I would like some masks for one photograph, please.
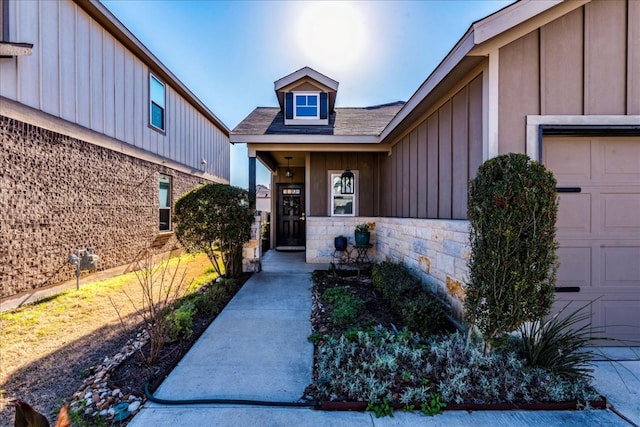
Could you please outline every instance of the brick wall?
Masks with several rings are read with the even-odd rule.
[[[68,255],[78,248],[93,246],[100,259],[99,270],[127,264],[135,260],[144,248],[153,245],[157,251],[166,251],[176,248],[178,244],[174,236],[158,235],[158,179],[160,173],[172,176],[174,201],[181,194],[200,183],[196,177],[12,119],[0,115],[0,220],[0,298],[75,278],[74,269],[68,262]]]
[[[371,243],[375,246],[369,252],[370,258],[379,261],[389,260],[403,263],[416,272],[432,290],[445,296],[451,303],[457,317],[462,318],[462,301],[464,297],[464,285],[468,277],[468,262],[470,254],[469,241],[469,223],[465,220],[448,220],[354,217],[345,218],[327,217],[309,217],[307,221],[307,263],[330,263],[332,258],[335,237],[342,234],[348,237],[353,244],[353,233],[355,225],[364,222],[376,222],[376,229],[371,235]]]

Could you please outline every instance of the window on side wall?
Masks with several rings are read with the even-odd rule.
[[[161,174],[159,178],[159,232],[166,232],[171,231],[171,177],[166,175]]]
[[[341,178],[342,172],[330,172],[330,202],[331,216],[356,216],[357,189],[358,177],[357,171],[352,171],[355,175],[355,185],[353,189],[353,194],[342,194],[342,185]]]
[[[152,74],[150,74],[149,92],[150,94],[150,126],[164,132],[165,130],[166,119],[165,114],[166,89],[165,84]]]

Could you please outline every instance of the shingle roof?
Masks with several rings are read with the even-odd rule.
[[[331,135],[340,136],[378,136],[402,107],[405,102],[399,101],[393,103],[361,108],[336,108],[330,116],[328,125],[285,125],[283,115],[278,107],[258,107],[231,131],[232,135]]]

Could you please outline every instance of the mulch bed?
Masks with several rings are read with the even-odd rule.
[[[346,270],[324,271],[316,270],[314,274],[314,282],[312,291],[313,301],[311,320],[313,331],[329,335],[339,335],[350,329],[364,329],[378,324],[387,328],[401,330],[405,325],[400,317],[393,312],[387,301],[377,296],[373,288],[370,276],[370,270]],[[351,294],[365,301],[365,308],[353,324],[345,325],[337,325],[331,321],[331,311],[322,309],[323,305],[319,303],[322,294],[328,289],[337,286],[348,288]],[[444,410],[463,410],[467,411],[488,410],[576,410],[579,402],[571,401],[569,402],[493,403],[488,404],[470,403],[454,404],[449,402]],[[332,411],[366,411],[368,402],[338,401],[320,401],[317,409]],[[606,409],[607,403],[605,397],[589,402],[592,409]],[[313,396],[314,388],[312,384],[307,389],[305,394]],[[390,406],[397,410],[403,409],[404,405],[390,403]],[[318,376],[314,368],[314,379]]]
[[[386,300],[378,297],[373,288],[369,270],[338,270],[334,272],[318,270],[314,272],[313,301],[313,307],[311,317],[313,331],[331,335],[339,335],[352,328],[360,328],[364,329],[379,324],[387,328],[396,328],[400,330],[405,326],[401,317],[395,314]],[[359,298],[365,302],[365,307],[357,318],[355,323],[347,325],[337,325],[331,321],[331,311],[322,310],[318,303],[323,293],[328,289],[337,286],[348,287],[352,295]]]

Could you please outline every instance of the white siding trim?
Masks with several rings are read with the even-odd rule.
[[[526,153],[531,159],[539,161],[540,157],[538,139],[538,130],[540,125],[600,125],[604,126],[609,125],[640,125],[640,115],[528,115],[526,118]]]
[[[379,144],[380,140],[378,136],[352,136],[330,135],[250,135],[232,134],[230,137],[230,142],[235,143],[270,143],[274,144],[283,143],[293,143],[297,144],[306,143],[330,143],[359,144],[363,143],[370,144]]]
[[[495,49],[489,56],[489,61],[488,72],[482,77],[485,79],[483,87],[483,103],[485,103],[483,110],[483,118],[485,125],[485,131],[483,137],[487,139],[483,141],[483,161],[496,157],[499,153],[499,50]]]
[[[474,31],[475,43],[479,44],[497,36],[534,17],[561,3],[563,0],[537,0],[533,1],[524,1],[516,3],[477,22],[472,25]]]
[[[311,196],[310,198],[311,190],[311,156],[308,151],[305,155],[305,209],[305,213],[308,217],[309,212],[311,212],[310,205],[311,207]],[[271,187],[274,188],[276,187]]]

